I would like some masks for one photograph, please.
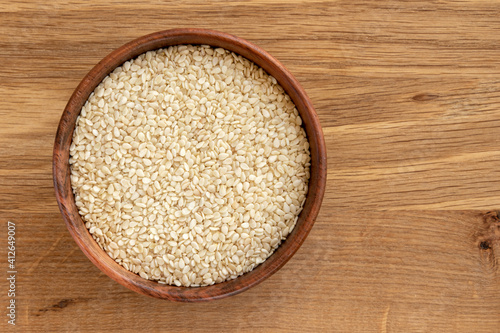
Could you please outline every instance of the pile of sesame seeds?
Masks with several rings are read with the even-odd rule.
[[[71,182],[79,212],[90,233],[102,249],[120,265],[144,278],[171,285],[191,287],[210,285],[235,278],[265,261],[293,229],[304,204],[308,188],[310,160],[309,146],[300,117],[292,101],[275,79],[255,64],[240,56],[224,49],[205,46],[180,45],[145,53],[115,69],[97,86],[82,109],[76,125],[70,150]]]

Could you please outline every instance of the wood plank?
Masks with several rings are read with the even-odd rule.
[[[340,331],[386,332],[393,331],[496,332],[500,326],[500,240],[495,213],[500,207],[500,137],[497,133],[500,121],[500,2],[479,0],[441,1],[291,1],[267,0],[205,2],[197,0],[181,1],[52,1],[0,0],[0,185],[0,247],[6,249],[5,224],[10,219],[18,224],[18,328],[22,331],[210,331],[315,332]],[[324,129],[329,161],[328,188],[318,221],[303,247],[282,270],[260,285],[240,295],[212,303],[198,304],[176,304],[139,296],[112,281],[89,262],[67,232],[56,205],[51,178],[51,155],[57,124],[68,98],[83,76],[109,52],[136,37],[159,30],[186,26],[221,30],[255,42],[280,60],[302,83],[314,103]],[[6,306],[7,296],[0,292],[0,306]],[[0,331],[6,331],[6,318],[0,320]],[[6,261],[0,258],[0,270],[6,272]]]
[[[199,304],[180,304],[148,298],[131,292],[111,280],[90,263],[67,233],[59,214],[16,214],[19,238],[19,285],[23,287],[19,297],[19,325],[35,331],[49,330],[62,331],[121,331],[125,326],[132,331],[140,330],[157,331],[164,328],[174,331],[252,331],[279,332],[302,331],[310,332],[329,331],[411,331],[495,331],[500,323],[500,277],[498,258],[495,253],[500,247],[500,238],[490,242],[489,249],[481,248],[480,243],[491,235],[487,226],[500,226],[496,213],[476,212],[401,211],[397,213],[324,209],[320,215],[314,229],[301,249],[287,265],[270,279],[242,294],[224,300]],[[2,211],[0,220],[4,220],[6,213]]]

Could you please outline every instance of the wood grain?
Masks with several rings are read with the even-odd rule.
[[[499,239],[494,212],[500,209],[500,20],[500,1],[446,1],[264,1],[170,2],[108,1],[104,4],[91,1],[63,1],[2,1],[0,8],[0,94],[0,248],[5,249],[5,221],[17,221],[19,268],[18,322],[20,331],[158,331],[367,332],[498,332],[500,317]],[[329,170],[326,195],[319,217],[302,248],[277,274],[249,291],[227,299],[205,304],[175,304],[136,295],[108,278],[86,259],[66,230],[55,201],[51,177],[51,155],[57,124],[68,98],[85,74],[109,52],[134,38],[160,30],[187,26],[220,30],[250,40],[277,58],[296,76],[312,100],[325,132]],[[0,258],[0,270],[5,271],[5,260]],[[0,330],[5,331],[6,322],[0,319]],[[0,307],[7,300],[1,292]]]

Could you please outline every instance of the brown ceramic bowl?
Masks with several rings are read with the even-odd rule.
[[[111,53],[102,60],[85,76],[72,95],[67,104],[60,121],[55,140],[53,155],[53,176],[56,195],[59,207],[70,233],[85,255],[101,270],[117,282],[134,291],[149,296],[177,301],[185,301],[189,302],[218,299],[239,293],[263,281],[283,266],[294,254],[302,244],[311,229],[319,211],[325,189],[327,169],[326,149],[322,130],[316,113],[310,100],[298,82],[279,61],[260,48],[240,38],[225,33],[200,29],[174,29],[146,35],[124,45]],[[144,279],[120,266],[99,247],[90,234],[82,221],[75,203],[70,181],[69,150],[76,121],[82,107],[97,85],[111,72],[126,61],[145,52],[178,44],[205,44],[217,47],[221,47],[239,54],[254,62],[264,69],[277,80],[293,100],[302,118],[310,146],[311,158],[311,175],[306,202],[294,230],[269,258],[250,272],[232,280],[205,287],[179,287],[161,284]]]

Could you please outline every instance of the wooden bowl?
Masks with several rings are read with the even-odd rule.
[[[102,60],[85,76],[72,95],[67,104],[60,121],[56,135],[53,156],[53,177],[57,201],[68,229],[75,241],[88,258],[101,270],[117,282],[134,291],[149,296],[177,301],[191,302],[218,299],[239,293],[263,281],[283,266],[294,254],[302,244],[311,229],[319,211],[325,190],[327,170],[326,148],[322,131],[317,115],[310,100],[298,82],[279,61],[260,48],[242,39],[225,33],[201,29],[174,29],[146,35],[124,45],[111,53]],[[304,207],[293,231],[269,258],[251,271],[235,279],[206,287],[179,287],[161,284],[145,279],[127,270],[117,263],[103,251],[89,233],[77,210],[70,180],[69,150],[76,121],[82,107],[97,85],[111,72],[126,61],[148,51],[179,44],[203,44],[224,48],[239,54],[254,62],[274,76],[292,99],[301,115],[310,145],[311,159],[311,174],[308,193]]]

